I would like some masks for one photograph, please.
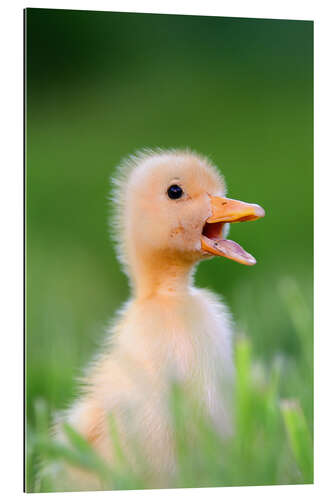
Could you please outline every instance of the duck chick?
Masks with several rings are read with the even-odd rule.
[[[223,256],[246,265],[254,265],[256,260],[236,243],[225,238],[230,223],[257,219],[264,216],[264,210],[259,206],[225,198],[226,184],[215,167],[205,158],[189,151],[160,150],[141,153],[128,159],[120,166],[118,175],[113,181],[113,201],[117,212],[111,223],[119,259],[128,275],[131,287],[131,297],[119,313],[108,334],[109,342],[86,373],[81,396],[59,421],[57,438],[63,440],[60,423],[67,421],[92,444],[99,454],[112,465],[115,452],[109,430],[108,415],[112,414],[122,447],[135,467],[135,460],[130,451],[133,438],[149,467],[153,486],[168,486],[176,468],[174,442],[168,404],[169,400],[170,381],[177,381],[184,385],[224,436],[232,433],[232,413],[233,371],[231,318],[226,306],[210,291],[198,289],[193,284],[193,271],[199,262],[213,256]],[[88,474],[71,469],[70,474],[80,488],[97,488]]]

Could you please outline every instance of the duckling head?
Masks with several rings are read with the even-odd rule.
[[[226,238],[230,223],[253,220],[264,216],[264,211],[260,206],[226,198],[226,186],[223,178],[209,160],[193,152],[173,150],[166,151],[161,150],[140,153],[125,161],[119,168],[119,176],[113,180],[114,187],[113,198],[116,208],[116,213],[113,223],[113,235],[118,247],[118,255],[130,277],[146,281],[147,276],[156,283],[156,277],[175,276],[185,274],[200,260],[214,256],[223,256],[246,265],[252,265],[256,263],[255,259],[238,244]]]

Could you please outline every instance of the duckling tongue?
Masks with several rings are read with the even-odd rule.
[[[248,253],[237,243],[231,240],[213,238],[211,239],[202,234],[201,239],[201,244],[204,251],[214,255],[223,256],[243,264],[250,266],[256,264],[256,259],[252,255]]]

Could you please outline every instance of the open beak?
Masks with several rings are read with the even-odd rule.
[[[255,220],[259,218],[264,217],[265,213],[264,209],[258,205],[220,197],[210,196],[212,214],[207,220],[204,226],[201,238],[201,245],[204,252],[214,255],[223,256],[246,265],[255,265],[256,259],[235,242],[223,238],[223,228],[226,223],[241,222]]]

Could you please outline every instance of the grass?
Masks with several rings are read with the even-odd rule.
[[[219,436],[209,420],[195,412],[191,402],[181,386],[173,385],[170,400],[170,407],[173,419],[173,431],[175,435],[178,471],[169,487],[196,487],[250,485],[297,484],[313,482],[312,406],[312,326],[307,300],[297,282],[290,278],[280,279],[276,289],[276,295],[284,307],[302,348],[298,355],[297,363],[280,354],[267,363],[257,359],[249,335],[237,333],[235,345],[236,383],[235,390],[235,431],[233,439],[224,440]],[[144,474],[133,472],[118,442],[117,458],[112,468],[99,457],[87,442],[68,425],[64,428],[69,443],[68,447],[51,441],[48,430],[49,426],[50,410],[45,400],[37,400],[34,409],[34,425],[30,426],[28,436],[27,478],[29,491],[61,491],[66,488],[63,484],[54,482],[51,475],[44,473],[41,480],[37,478],[38,461],[61,465],[65,462],[75,465],[94,473],[99,477],[103,489],[138,489],[152,487],[148,480],[144,480]],[[117,430],[110,415],[110,430],[113,442],[117,444]],[[286,385],[294,391],[293,397],[287,397]],[[306,394],[296,389],[302,386],[307,388]],[[140,460],[143,472],[145,468],[144,460]],[[192,423],[190,432],[188,422]]]

